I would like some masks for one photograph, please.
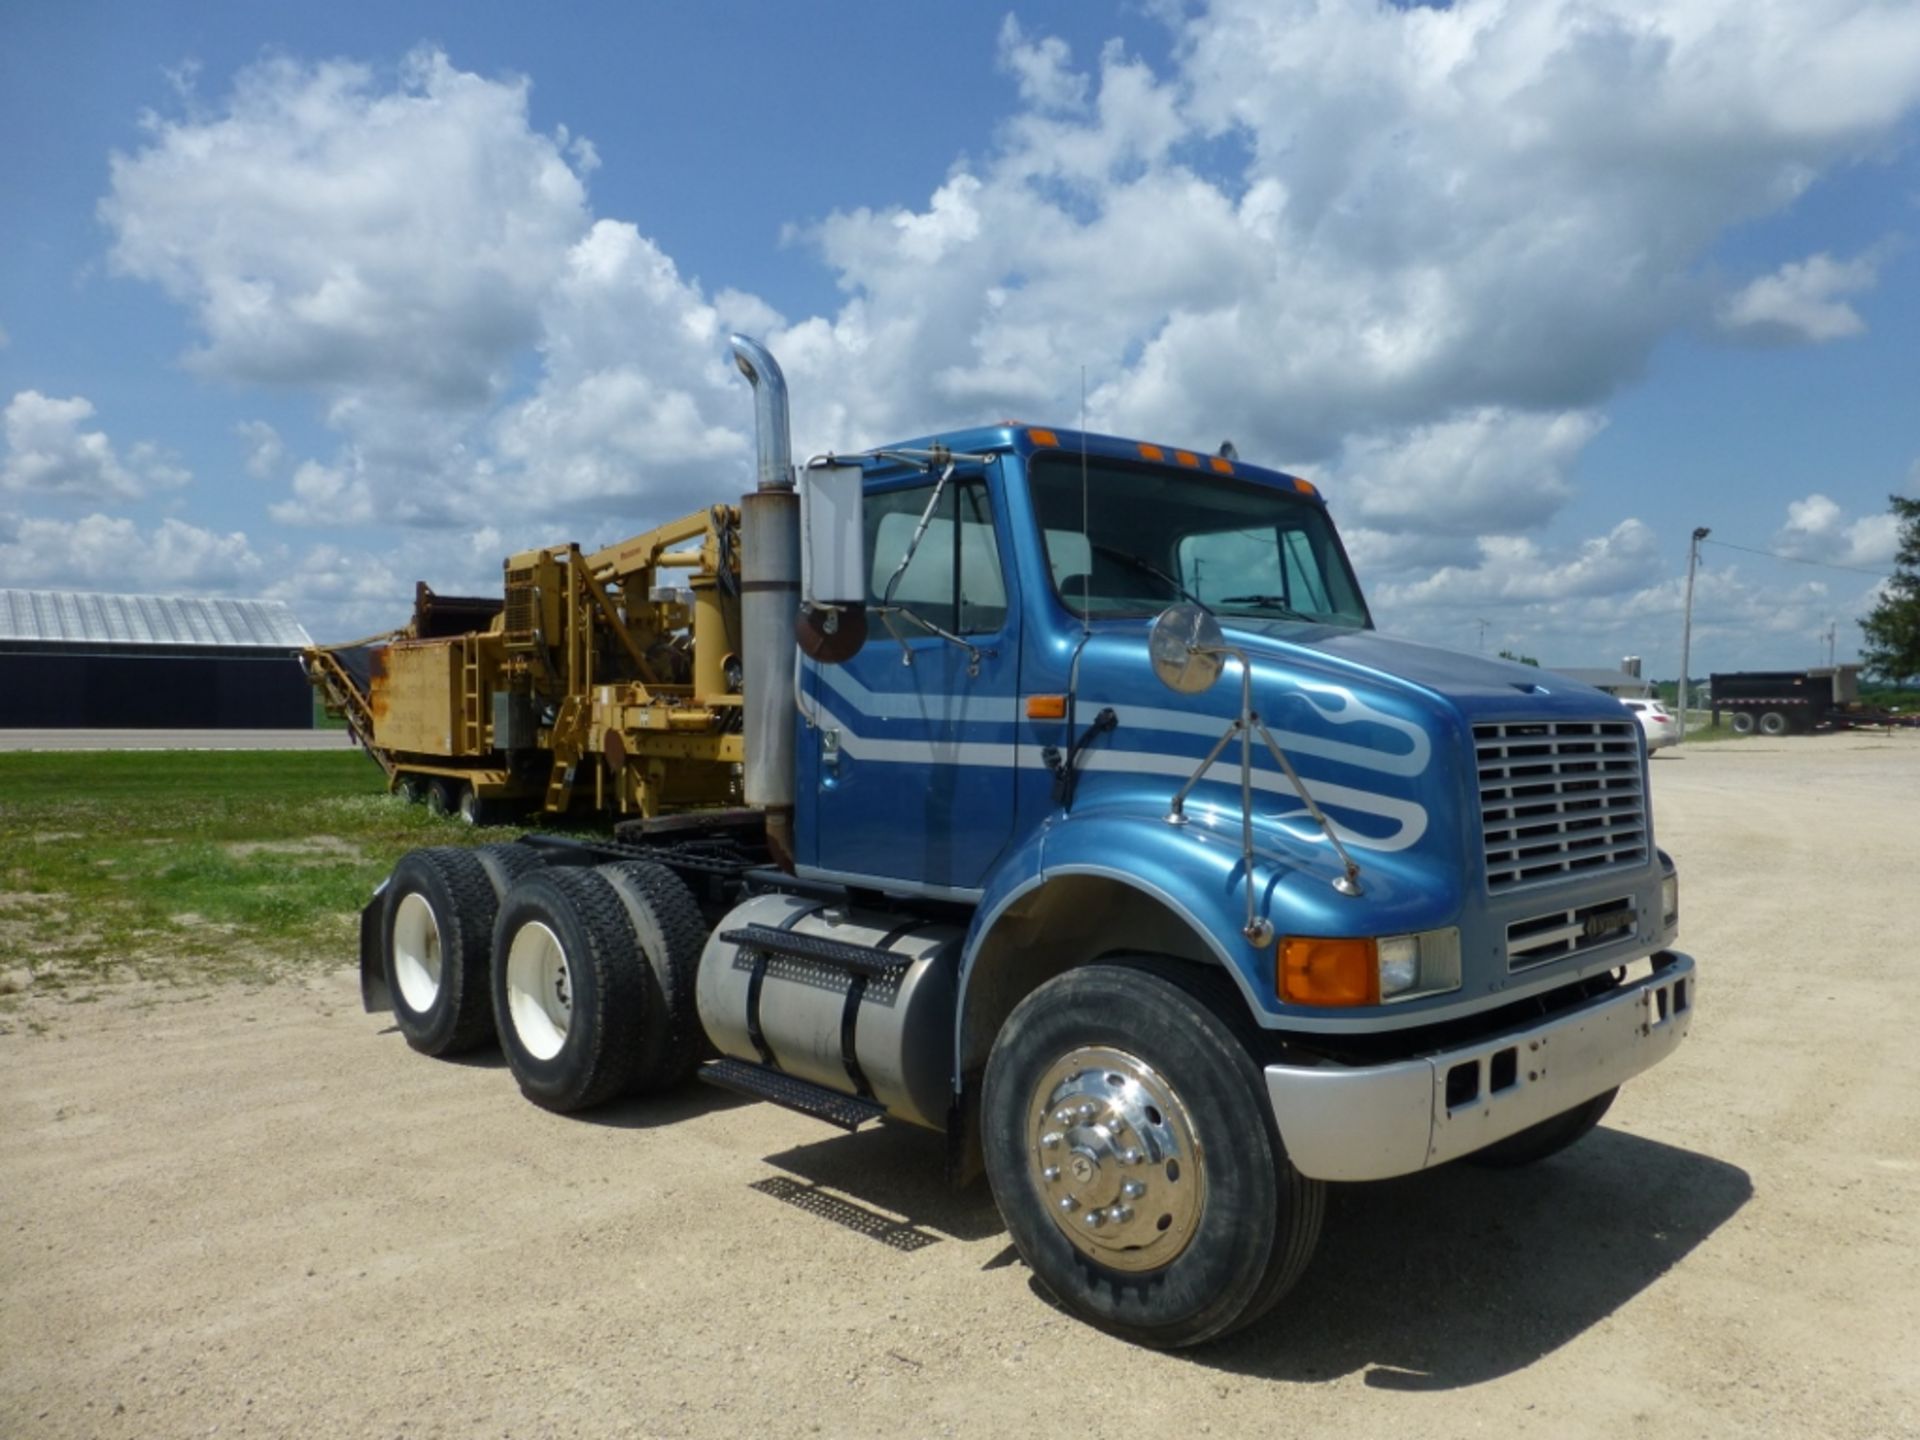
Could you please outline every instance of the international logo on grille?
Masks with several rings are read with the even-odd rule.
[[[1597,939],[1616,931],[1630,928],[1633,923],[1633,914],[1629,909],[1593,914],[1586,917],[1584,924],[1585,935],[1590,939]]]

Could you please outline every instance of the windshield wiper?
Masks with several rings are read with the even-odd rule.
[[[1205,602],[1188,590],[1174,577],[1140,556],[1097,542],[1089,542],[1089,548],[1094,552],[1105,555],[1160,581],[1181,597],[1191,602],[1211,614],[1213,609]]]
[[[1262,609],[1278,611],[1288,618],[1309,621],[1315,618],[1294,608],[1284,596],[1265,594],[1250,594],[1225,597],[1215,603],[1222,605],[1242,604],[1255,606]]]

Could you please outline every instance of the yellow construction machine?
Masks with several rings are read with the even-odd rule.
[[[341,716],[399,793],[475,823],[577,811],[649,819],[693,809],[711,813],[741,803],[743,750],[740,509],[720,505],[588,554],[575,543],[524,551],[505,558],[503,599],[442,596],[419,584],[413,618],[404,629],[344,645],[310,647],[304,654],[308,675],[330,713]]]

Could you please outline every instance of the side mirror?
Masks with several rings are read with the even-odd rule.
[[[1163,685],[1178,694],[1189,695],[1205,692],[1219,679],[1225,665],[1224,636],[1213,614],[1197,605],[1183,602],[1169,607],[1154,622],[1148,638],[1149,657],[1154,673]]]
[[[801,648],[811,658],[822,663],[841,663],[857,651],[866,639],[867,559],[865,552],[864,471],[860,465],[837,462],[830,457],[810,463],[802,472],[800,490],[801,523],[802,605],[795,627]]]

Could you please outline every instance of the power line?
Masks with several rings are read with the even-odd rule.
[[[1890,578],[1889,573],[1828,562],[1824,562],[1736,544],[1720,540],[1706,540],[1701,543],[1766,557],[1785,562],[1831,569],[1869,576],[1878,579]]]

